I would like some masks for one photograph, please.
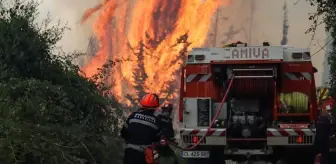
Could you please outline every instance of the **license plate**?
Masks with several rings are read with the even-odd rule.
[[[209,158],[210,156],[210,152],[208,151],[182,151],[181,153],[181,157],[186,158]]]

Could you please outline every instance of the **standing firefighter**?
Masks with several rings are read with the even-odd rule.
[[[173,123],[171,117],[171,115],[173,108],[172,104],[168,103],[166,103],[161,107],[161,111],[157,116],[160,121],[160,127],[162,128],[160,132],[160,134],[168,139],[173,139],[174,137]]]
[[[155,142],[158,142],[160,138],[159,133],[161,131],[160,126],[159,120],[155,117],[154,112],[157,107],[159,107],[159,97],[155,94],[147,94],[142,98],[140,102],[141,108],[137,111],[131,114],[124,125],[121,131],[121,137],[126,141],[126,147],[124,153],[124,164],[146,164],[145,151],[149,146]]]
[[[160,135],[171,141],[174,140],[174,134],[173,123],[171,117],[171,113],[172,115],[173,108],[172,104],[168,103],[166,103],[161,107],[161,111],[158,115],[158,119],[160,120],[160,125],[162,129],[160,133]],[[164,157],[161,159],[165,159],[168,158],[173,160],[175,164],[177,163],[177,160],[174,151],[167,145],[163,146],[159,146],[158,149],[159,152],[161,157]]]
[[[314,145],[316,152],[320,158],[321,161],[320,164],[329,164],[329,139],[331,132],[332,126],[331,122],[332,118],[330,114],[326,110],[322,110],[318,119],[316,126],[316,132]]]

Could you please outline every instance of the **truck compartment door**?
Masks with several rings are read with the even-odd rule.
[[[210,124],[211,120],[211,116],[212,102],[211,98],[186,98],[184,100],[183,123],[185,126],[185,128],[208,127]]]

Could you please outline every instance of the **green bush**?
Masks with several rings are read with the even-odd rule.
[[[109,88],[100,82],[106,77],[105,71],[108,66],[113,66],[113,62],[108,64],[91,80],[82,77],[78,66],[72,64],[72,55],[65,57],[55,56],[53,52],[55,45],[60,39],[65,29],[57,25],[47,29],[50,19],[46,19],[42,26],[34,23],[38,14],[37,9],[38,4],[31,1],[24,4],[17,0],[13,5],[7,8],[1,6],[0,19],[0,159],[2,164],[49,164],[82,163],[117,164],[121,162],[122,148],[121,140],[117,137],[120,123],[123,119],[123,112],[112,94],[108,92]]]

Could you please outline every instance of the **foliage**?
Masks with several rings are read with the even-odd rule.
[[[108,90],[109,86],[105,86],[102,79],[106,78],[106,69],[114,64],[113,62],[107,63],[93,79],[89,80],[80,75],[80,68],[72,63],[73,57],[69,56],[62,57],[53,55],[54,46],[60,39],[65,29],[58,26],[48,27],[51,19],[46,19],[41,26],[34,23],[38,14],[37,9],[38,4],[31,1],[23,5],[17,0],[12,6],[7,8],[2,7],[0,12],[0,111],[0,159],[2,164],[51,164],[80,163],[97,163],[101,164],[108,163],[120,163],[121,152],[120,154],[121,145],[117,137],[122,114],[121,108]]]
[[[332,49],[329,56],[330,72],[330,77],[329,86],[330,84],[332,94],[335,95],[336,93],[336,39],[335,41],[336,35],[336,1],[334,0],[306,0],[309,1],[312,6],[316,6],[317,8],[317,12],[313,14],[308,18],[313,21],[313,25],[312,26],[307,32],[315,32],[316,27],[321,24],[325,24],[326,31],[329,32],[329,33],[331,37],[327,39],[326,44],[331,43],[333,48]],[[325,46],[321,48],[323,49]]]

